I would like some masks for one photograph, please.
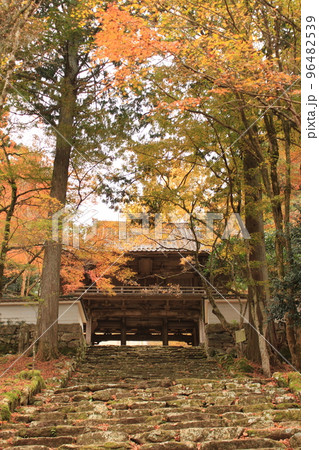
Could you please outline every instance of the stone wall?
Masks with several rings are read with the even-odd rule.
[[[235,332],[238,328],[238,325],[227,324],[233,331],[234,337],[224,330],[221,324],[209,324],[205,326],[205,349],[208,356],[214,356],[220,354],[233,354],[233,356],[243,356],[250,358],[247,339],[239,344],[235,344]],[[275,331],[277,340],[276,343],[276,348],[280,351],[282,355],[289,359],[290,355],[287,345],[285,330],[285,325],[282,323],[275,323]],[[241,327],[245,330],[246,338],[247,338],[251,329],[250,325],[248,323],[244,323]]]
[[[0,354],[13,353],[20,353],[27,349],[36,338],[36,329],[34,324],[19,323],[9,324],[4,324],[0,323]],[[59,350],[65,354],[75,354],[81,352],[85,346],[85,341],[80,324],[59,324],[58,328],[59,336]]]
[[[205,349],[208,356],[214,356],[218,354],[222,354],[229,353],[235,351],[236,347],[234,343],[234,338],[226,331],[224,329],[220,324],[207,324],[205,327]]]
[[[208,356],[212,356],[220,354],[227,354],[232,353],[235,357],[238,352],[245,355],[246,354],[247,340],[239,344],[235,344],[235,331],[238,330],[238,325],[228,324],[229,328],[233,331],[233,337],[229,332],[225,331],[221,324],[206,324],[205,327],[205,349]],[[246,336],[248,336],[249,325],[245,323],[245,324],[241,327],[245,329]]]
[[[78,324],[59,324],[59,348],[63,351],[67,353],[76,353],[83,350],[86,346],[85,339],[83,333],[82,327]]]

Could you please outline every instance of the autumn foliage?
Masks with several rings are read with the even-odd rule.
[[[196,102],[207,102],[214,96],[222,95],[232,92],[239,96],[246,93],[253,101],[266,105],[278,97],[278,93],[288,89],[297,96],[300,91],[294,86],[298,79],[298,57],[294,62],[294,71],[286,70],[285,64],[280,63],[284,54],[288,57],[291,44],[287,42],[287,47],[281,46],[278,54],[267,54],[261,22],[266,11],[261,4],[253,13],[244,1],[236,2],[236,11],[228,9],[226,2],[200,0],[193,3],[184,0],[180,0],[171,5],[162,0],[155,6],[153,2],[145,0],[141,2],[122,5],[112,4],[98,15],[101,25],[101,31],[96,35],[97,50],[95,55],[99,58],[106,58],[117,65],[114,76],[116,85],[139,84],[140,78],[149,79],[154,73],[154,68],[162,68],[162,79],[157,78],[157,82],[165,89],[163,81],[170,87],[179,82],[185,89],[183,98],[160,105],[179,108],[185,105],[196,106]],[[186,83],[199,83],[201,79],[202,85],[197,97],[191,97]],[[276,8],[267,19],[271,22],[276,19]],[[287,8],[278,2],[278,9],[285,18],[283,10]]]
[[[21,286],[21,295],[25,295],[35,286],[34,281],[38,279],[41,266],[41,251],[43,243],[48,233],[48,225],[47,220],[48,210],[53,206],[49,196],[49,179],[50,173],[49,164],[40,152],[15,143],[2,131],[1,136],[0,156],[1,160],[0,173],[1,186],[0,197],[1,261],[1,276],[5,276],[9,280],[23,274],[23,282]]]

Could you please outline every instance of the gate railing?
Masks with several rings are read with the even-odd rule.
[[[89,287],[81,287],[75,290],[73,294],[83,294],[84,292],[88,294],[121,295],[169,295],[167,294],[176,295],[204,295],[205,291],[203,287],[181,286],[167,286],[163,287],[159,286],[129,286],[116,286],[109,290],[100,289],[95,286]]]

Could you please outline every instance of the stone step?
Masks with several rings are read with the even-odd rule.
[[[270,439],[260,438],[254,438],[250,439],[245,439],[223,440],[211,442],[204,442],[201,446],[201,450],[235,450],[246,449],[244,450],[253,449],[258,449],[260,450],[265,448],[278,449],[284,449],[286,448],[285,444]]]
[[[25,445],[27,446],[14,445],[15,450],[50,450],[50,447],[43,445]]]
[[[86,357],[69,381],[67,386],[53,391],[47,390],[36,396],[30,406],[20,407],[15,417],[15,423],[3,425],[0,432],[0,447],[7,448],[13,444],[15,448],[40,450],[52,448],[71,449],[79,448],[146,449],[216,449],[221,450],[246,449],[277,449],[286,448],[282,441],[286,442],[290,439],[292,448],[300,448],[298,435],[300,428],[300,409],[299,400],[285,388],[274,387],[272,379],[242,377],[233,379],[205,358],[202,348],[167,347],[109,347],[89,347]]]
[[[205,450],[237,450],[241,449],[250,450],[254,449],[265,450],[270,450],[268,449],[277,450],[287,448],[282,444],[268,440],[256,440],[248,442],[244,440],[221,440],[223,441],[205,442],[201,443],[200,448],[197,444],[190,442],[174,442],[152,443],[145,444],[139,447],[140,450],[157,450],[198,449],[198,448]],[[251,445],[249,448],[249,443]]]
[[[56,425],[58,426],[29,427],[26,429],[20,430],[16,435],[22,438],[43,437],[48,437],[71,436],[75,436],[83,433],[88,427],[84,426]]]
[[[16,438],[13,442],[13,446],[37,446],[41,445],[46,446],[50,448],[57,448],[65,444],[71,444],[76,442],[76,438],[73,436],[59,436],[55,437],[40,437],[20,438]]]
[[[134,441],[140,444],[151,442],[183,441],[198,442],[203,442],[209,440],[232,439],[238,439],[242,434],[245,428],[241,427],[224,427],[202,428],[184,428],[180,429],[179,428],[166,430],[158,429],[149,432],[137,434],[134,437]]]

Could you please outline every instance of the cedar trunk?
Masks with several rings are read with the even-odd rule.
[[[68,177],[68,172],[74,132],[73,124],[74,120],[76,103],[76,82],[78,71],[78,58],[77,54],[78,46],[76,40],[70,40],[66,43],[65,52],[65,68],[63,81],[61,89],[59,122],[57,130],[56,147],[50,196],[61,203],[61,206],[65,204],[66,200]],[[48,360],[58,356],[58,312],[60,289],[60,272],[62,244],[49,239],[45,244],[44,258],[41,281],[41,296],[42,302],[39,306],[38,324],[37,329],[39,341],[37,357],[42,360]]]
[[[281,193],[277,166],[279,155],[278,141],[272,113],[266,113],[264,119],[270,143],[269,153],[270,155],[270,181],[267,180],[267,175],[264,176],[264,182],[267,193],[271,200],[273,217],[276,230],[275,243],[275,248],[277,264],[278,278],[282,281],[286,274],[292,270],[291,263],[293,258],[291,244],[290,227],[289,229],[290,219],[291,181],[291,161],[290,148],[291,144],[290,133],[290,126],[288,122],[282,119],[282,127],[284,131],[285,141],[285,155],[286,159],[285,172],[284,203],[284,215],[282,211],[282,206]],[[292,320],[290,312],[286,312],[284,319],[285,319],[287,341],[293,364],[299,370],[301,365],[300,352],[300,327]],[[287,294],[288,298],[292,298],[294,294],[288,290]]]
[[[6,213],[4,230],[3,235],[3,239],[1,243],[0,250],[0,297],[2,297],[4,285],[4,272],[6,259],[9,247],[9,243],[11,230],[11,222],[14,212],[17,201],[17,185],[15,180],[13,174],[11,174],[9,182],[11,189],[10,205]],[[10,160],[5,150],[4,151],[6,160],[9,173],[11,173],[11,167]]]
[[[255,360],[261,359],[262,367],[265,375],[270,376],[271,374],[269,353],[266,340],[267,330],[268,325],[266,308],[269,300],[269,285],[264,236],[264,228],[262,208],[262,193],[261,176],[257,159],[252,153],[246,151],[244,156],[245,196],[245,217],[247,230],[250,233],[251,239],[247,245],[247,263],[249,286],[248,307],[249,305],[249,315],[253,320],[253,325],[257,331],[249,334],[248,346],[256,349],[258,344],[258,350]]]

